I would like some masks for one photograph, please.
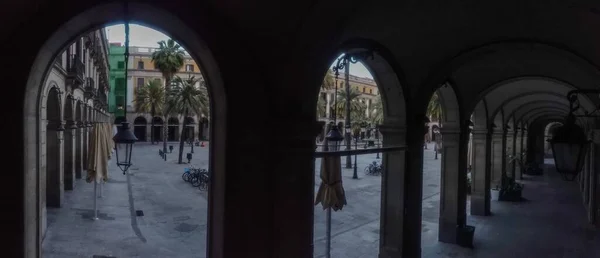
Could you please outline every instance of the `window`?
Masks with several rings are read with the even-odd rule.
[[[144,86],[144,78],[137,78],[137,88],[138,90],[142,87]]]
[[[364,92],[365,94],[366,88],[363,87],[362,90],[363,94]]]
[[[118,69],[124,69],[124,61],[118,61],[117,66]]]
[[[142,61],[138,61],[137,68],[138,69],[139,69],[143,70],[144,68],[144,62]]]
[[[193,72],[194,70],[194,65],[189,64],[185,66],[185,71],[188,72]]]
[[[369,93],[372,94],[373,94],[373,90],[371,89],[369,89]]]

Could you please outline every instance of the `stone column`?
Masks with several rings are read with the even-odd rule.
[[[409,250],[412,244],[407,246],[408,241],[420,240],[420,227],[421,223],[420,218],[410,222],[413,224],[419,226],[419,233],[412,238],[406,238],[407,228],[406,214],[408,209],[406,200],[407,196],[406,172],[409,171],[410,174],[421,175],[419,171],[407,170],[405,165],[406,151],[383,153],[382,162],[387,171],[382,176],[381,205],[380,226],[380,242],[379,258],[406,257],[419,257],[421,256],[403,256],[403,254],[410,253],[415,254],[420,252],[420,245],[417,245],[413,250]],[[400,126],[384,125],[380,125],[379,128],[385,140],[386,145],[400,145],[405,143],[406,135],[406,129]],[[412,207],[411,211],[420,211],[420,208]],[[415,181],[415,185],[419,185]]]
[[[513,145],[512,152],[513,158],[518,158],[518,155],[520,155],[520,139],[519,130],[515,128],[514,134],[512,140],[513,140],[512,147]],[[521,178],[520,167],[517,160],[513,160],[511,167],[511,174],[514,179],[519,179]]]
[[[82,178],[83,164],[83,144],[84,138],[83,131],[84,129],[82,128],[83,124],[82,121],[77,121],[76,124],[77,129],[73,129],[76,137],[76,139],[75,158],[75,176],[78,180]]]
[[[66,128],[64,135],[64,148],[65,152],[64,163],[64,190],[73,190],[75,186],[76,171],[75,168],[75,155],[77,126],[75,125],[75,121],[67,121]]]
[[[503,145],[503,139],[504,141],[503,135],[501,131],[494,131],[491,137],[491,149],[490,147],[492,153],[490,161],[491,171],[491,187],[495,187],[500,185],[503,171],[504,160],[503,157],[504,152]]]
[[[503,141],[502,146],[503,144],[502,165],[502,173],[507,176],[511,176],[509,172],[508,156],[511,155],[512,151],[512,135],[506,128],[503,132]]]
[[[46,193],[41,193],[46,195],[46,202],[49,207],[61,207],[64,199],[64,175],[63,171],[64,167],[63,142],[63,133],[64,127],[61,121],[49,121],[47,126],[46,149],[47,149],[46,156]]]
[[[327,104],[326,109],[326,118],[329,119],[330,117],[330,109],[331,101],[331,97],[330,93],[326,92],[326,106]]]
[[[269,160],[274,160],[268,169],[273,172],[269,177],[272,193],[261,191],[277,207],[271,210],[269,218],[263,218],[262,222],[273,227],[272,238],[269,242],[272,257],[312,257],[313,251],[312,245],[313,241],[314,217],[314,209],[324,212],[320,206],[314,206],[315,184],[315,178],[313,173],[306,173],[313,170],[318,176],[320,168],[315,169],[314,157],[315,147],[315,138],[320,130],[320,124],[315,121],[298,120],[292,121],[284,121],[280,119],[275,121],[267,128],[277,128],[282,126],[287,130],[274,130],[269,133],[273,139],[270,143],[270,155]],[[286,171],[286,173],[278,173],[278,171]],[[235,209],[230,209],[230,212],[235,212]],[[231,229],[233,233],[236,229]]]
[[[471,178],[472,182],[471,191],[471,215],[485,216],[490,215],[490,167],[489,161],[490,161],[492,155],[491,150],[491,134],[486,130],[474,130],[473,133],[472,143],[474,156],[473,165],[471,172]]]
[[[466,167],[460,163],[466,164],[466,160],[460,159],[466,159],[467,141],[460,141],[468,135],[461,135],[461,131],[459,125],[445,125],[441,130],[443,138],[441,164],[441,175],[442,179],[441,184],[440,203],[439,233],[438,237],[441,242],[456,244],[458,243],[458,229],[466,224]]]
[[[598,206],[597,204],[597,200],[600,200],[597,195],[599,194],[597,189],[597,182],[598,180],[595,161],[598,160],[597,153],[597,146],[593,141],[590,145],[590,149],[589,153],[590,159],[590,191],[588,215],[588,218],[591,224],[597,225],[597,215],[596,210]],[[598,130],[593,130],[592,135],[592,140],[597,133],[598,135]]]
[[[147,123],[145,126],[146,134],[146,142],[147,142],[151,141],[152,137],[152,127],[151,123]]]
[[[589,210],[589,194],[590,194],[589,190],[590,182],[589,184],[590,176],[590,168],[591,158],[589,150],[588,151],[585,155],[584,166],[582,173],[583,173],[583,184],[584,182],[583,189],[583,200],[585,205]]]

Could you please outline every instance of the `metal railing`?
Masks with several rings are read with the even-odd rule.
[[[84,80],[84,69],[85,71],[84,65],[79,56],[80,55],[71,55],[69,61],[67,69],[68,77],[74,81],[75,81],[77,85],[79,85],[83,84]]]

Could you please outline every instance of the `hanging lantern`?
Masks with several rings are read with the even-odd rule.
[[[131,130],[128,122],[122,122],[121,126],[118,129],[117,134],[113,138],[115,143],[116,159],[117,164],[121,170],[122,170],[124,174],[131,165],[131,161],[133,145],[137,140],[137,139]]]
[[[333,124],[335,125],[332,125],[326,137],[329,151],[337,151],[340,149],[341,143],[344,139],[344,138],[340,132],[337,125]]]
[[[569,116],[565,125],[556,128],[553,138],[548,141],[551,145],[555,162],[556,169],[566,181],[573,181],[582,169],[587,151],[588,151],[590,141],[586,137],[583,130],[575,124],[573,116]]]

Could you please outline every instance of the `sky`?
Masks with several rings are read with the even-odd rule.
[[[168,36],[151,28],[135,24],[130,24],[130,46],[149,47],[158,47],[157,41],[170,39]],[[109,42],[119,42],[124,44],[124,27],[123,23],[118,25],[108,26],[105,28],[107,36]],[[361,77],[374,78],[362,63],[359,62],[350,66],[350,74]]]

